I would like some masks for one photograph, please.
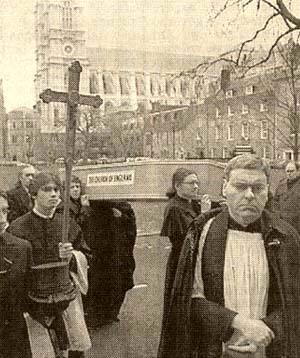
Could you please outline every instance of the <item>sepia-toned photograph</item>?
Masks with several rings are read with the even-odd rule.
[[[0,358],[300,358],[300,2],[294,0],[1,0],[0,9]]]

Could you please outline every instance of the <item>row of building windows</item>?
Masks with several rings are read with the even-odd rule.
[[[242,104],[242,109],[241,113],[244,114],[249,114],[250,112],[249,105],[247,104]],[[268,106],[265,104],[267,103],[260,103],[259,106],[259,111],[262,112],[267,112],[268,110]],[[227,108],[227,115],[229,116],[233,116],[235,113],[230,105],[228,105]],[[220,118],[222,114],[221,113],[220,109],[217,107],[216,106],[215,113],[216,118]]]
[[[260,138],[263,139],[268,139],[269,135],[268,121],[264,120],[262,120],[260,126]],[[250,139],[250,124],[248,123],[242,123],[242,127],[241,136],[246,140]],[[229,124],[227,128],[227,140],[234,140],[234,126],[233,124]],[[219,140],[222,139],[221,127],[216,125],[215,130],[215,140]]]
[[[14,144],[20,143],[24,143],[24,139],[25,141],[25,143],[31,144],[33,139],[32,136],[28,135],[23,135],[23,136],[21,135],[17,136],[19,135],[11,135],[11,143]]]
[[[229,148],[225,147],[221,148],[210,148],[210,153],[209,153],[211,158],[219,158],[221,157],[225,159],[227,158],[231,158],[232,157],[232,153],[230,152]],[[261,152],[260,154],[263,158],[268,159],[266,158],[270,159],[271,157],[271,150],[269,146],[265,146],[261,148]]]
[[[183,142],[183,135],[182,131],[178,131],[176,132],[166,132],[160,133],[160,132],[152,134],[152,143],[155,144],[159,145],[160,144],[168,145],[173,144],[173,139],[176,144],[182,144]]]
[[[13,129],[17,129],[24,128],[24,122],[12,122],[12,127]],[[25,124],[25,128],[34,128],[34,123],[30,121],[26,121]]]
[[[255,86],[254,85],[250,85],[245,87],[245,95],[250,95],[254,94],[255,90]],[[236,93],[234,89],[229,89],[225,92],[225,96],[226,98],[230,98],[234,97],[235,93]]]

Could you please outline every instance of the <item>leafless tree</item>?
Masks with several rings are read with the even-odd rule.
[[[126,158],[130,156],[142,156],[142,147],[143,129],[139,124],[137,120],[138,113],[134,111],[127,111],[127,112],[115,110],[105,114],[102,118],[102,122],[105,128],[110,130],[111,134],[110,145],[112,153],[114,157],[122,157]]]
[[[78,123],[77,128],[78,134],[76,143],[77,147],[82,147],[81,152],[81,156],[84,162],[88,161],[91,144],[93,133],[98,132],[98,134],[101,127],[101,115],[99,110],[90,108],[88,109],[84,109],[80,111]],[[76,150],[80,150],[79,148]]]
[[[287,44],[283,45],[279,44],[276,47],[276,53],[279,58],[280,64],[274,68],[273,72],[261,77],[261,83],[271,98],[273,98],[276,109],[276,121],[265,112],[265,117],[270,124],[275,137],[285,146],[292,149],[294,155],[294,159],[298,161],[300,147],[299,138],[300,125],[299,98],[300,93],[299,89],[300,75],[300,45],[291,40]]]
[[[182,71],[179,76],[183,76],[189,75],[193,77],[202,73],[215,64],[219,62],[223,62],[235,69],[239,68],[244,75],[248,71],[269,61],[276,46],[288,35],[295,33],[299,36],[300,30],[300,18],[293,11],[293,5],[299,0],[223,0],[221,7],[214,12],[213,19],[217,19],[223,14],[227,12],[233,12],[234,9],[238,11],[253,11],[253,7],[255,6],[258,14],[265,18],[262,26],[254,30],[253,34],[249,34],[248,38],[233,49],[211,60],[200,63],[194,68]],[[271,29],[272,27],[278,29],[281,22],[281,31],[270,45],[266,52],[262,57],[256,58],[250,55],[255,51],[255,41],[267,31]],[[246,53],[250,56],[245,56]]]

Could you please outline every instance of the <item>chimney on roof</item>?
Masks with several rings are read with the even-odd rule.
[[[230,78],[231,72],[229,68],[223,68],[221,71],[221,82],[220,86],[224,93],[227,90],[230,85]]]

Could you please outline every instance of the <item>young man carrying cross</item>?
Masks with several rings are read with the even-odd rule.
[[[40,291],[39,283],[32,274],[32,282],[29,293],[28,311],[25,315],[31,349],[32,357],[44,356],[47,351],[47,358],[64,357],[75,358],[84,357],[84,351],[90,348],[91,344],[85,323],[79,290],[86,294],[87,286],[87,264],[86,257],[89,253],[89,249],[83,239],[81,230],[77,224],[71,220],[68,238],[68,242],[62,243],[62,228],[63,218],[61,213],[56,211],[60,198],[61,184],[59,178],[51,173],[38,173],[34,179],[30,188],[30,193],[34,199],[34,209],[12,223],[8,230],[13,234],[30,242],[32,246],[33,258],[32,273],[36,268],[56,263],[58,267],[64,260],[69,262],[70,273],[73,278],[71,282],[58,282],[56,289],[59,294],[55,296]],[[52,285],[51,279],[46,285]],[[70,276],[67,271],[67,278]]]

